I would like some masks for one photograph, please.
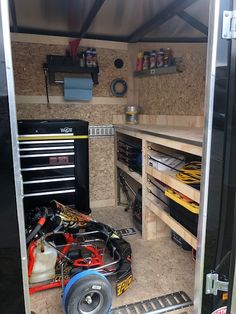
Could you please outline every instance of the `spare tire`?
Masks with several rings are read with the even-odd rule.
[[[63,298],[63,303],[65,314],[106,314],[110,313],[112,302],[112,288],[110,282],[102,275],[98,272],[90,270],[87,270],[76,275],[70,280],[66,287],[64,291]]]

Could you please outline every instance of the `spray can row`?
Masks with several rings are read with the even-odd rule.
[[[141,71],[158,68],[163,67],[167,67],[173,65],[173,54],[171,49],[169,48],[165,48],[167,49],[161,49],[158,51],[152,50],[154,51],[147,51],[141,52],[143,51],[138,52],[136,66],[136,71]]]
[[[95,48],[87,48],[86,50],[82,50],[79,54],[79,62],[81,68],[86,67],[90,68],[99,66],[98,65],[97,58],[97,53]]]

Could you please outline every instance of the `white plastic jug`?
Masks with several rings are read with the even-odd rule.
[[[43,243],[43,251],[42,248],[41,250],[42,246],[40,242],[35,249],[34,254],[35,262],[33,268],[32,273],[29,280],[30,283],[37,283],[49,280],[54,278],[55,276],[55,268],[57,257],[57,252],[54,248],[49,245],[45,243]]]

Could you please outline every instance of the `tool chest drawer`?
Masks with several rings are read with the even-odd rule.
[[[39,180],[41,179],[56,178],[63,178],[70,177],[75,175],[75,165],[58,165],[60,166],[31,167],[26,168],[22,168],[21,171],[23,179],[23,183],[25,181]]]
[[[75,205],[81,212],[90,212],[89,205],[88,152],[88,123],[80,120],[23,120],[18,121],[19,137],[19,147],[21,170],[23,181],[24,204],[25,210],[30,210],[38,206],[48,206],[51,200],[55,199],[65,204]]]
[[[65,189],[65,190],[70,189],[74,189],[75,187],[75,177],[67,177],[65,178],[59,178],[35,180],[29,181],[25,181],[23,182],[24,194],[25,196],[29,195],[33,193],[37,193],[41,191],[55,191]]]
[[[53,200],[60,200],[60,203],[65,204],[66,202],[69,206],[73,207],[75,203],[76,205],[76,193],[74,189],[72,190],[65,190],[54,192],[45,192],[37,193],[39,194],[32,197],[31,196],[27,197],[24,197],[24,205],[26,213],[29,209],[34,209],[35,207],[45,206],[45,203],[49,204]]]
[[[40,167],[58,165],[74,165],[74,153],[67,153],[69,154],[60,153],[54,154],[56,153],[52,153],[50,154],[36,154],[26,155],[20,156],[21,166],[22,169],[25,169],[33,167]]]

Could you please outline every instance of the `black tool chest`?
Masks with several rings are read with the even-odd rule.
[[[89,176],[88,153],[88,122],[80,120],[18,120],[19,143],[19,147],[21,167],[21,171],[23,179],[24,207],[26,211],[34,208],[38,206],[47,206],[53,198],[64,204],[73,205],[80,211],[86,213],[90,212],[89,205]]]

